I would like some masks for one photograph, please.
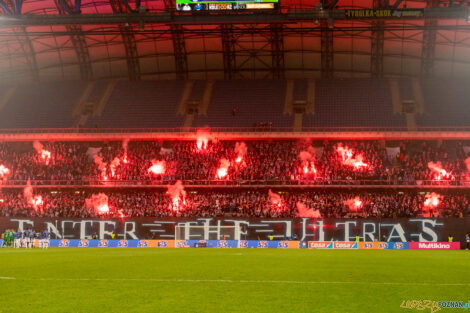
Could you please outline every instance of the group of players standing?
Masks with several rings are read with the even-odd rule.
[[[20,247],[29,248],[37,247],[42,248],[49,248],[49,241],[51,233],[47,231],[40,232],[36,232],[31,229],[26,230],[22,231],[18,230],[16,233],[13,229],[8,229],[2,234],[3,242],[2,247],[7,247],[22,248]]]

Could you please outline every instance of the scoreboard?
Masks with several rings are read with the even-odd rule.
[[[232,11],[255,10],[270,10],[277,9],[279,0],[235,0],[231,1],[223,0],[176,0],[176,9],[181,12],[190,12],[213,11]]]

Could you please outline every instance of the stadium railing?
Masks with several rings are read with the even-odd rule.
[[[470,180],[457,180],[453,181],[441,180],[418,180],[413,182],[409,181],[371,180],[331,180],[327,181],[319,180],[263,180],[181,180],[185,186],[200,187],[268,187],[272,186],[285,187],[298,187],[335,188],[339,187],[358,188],[386,188],[390,187],[411,188],[421,188],[425,187],[436,188],[470,188]],[[29,183],[36,187],[48,188],[61,187],[118,187],[125,188],[129,187],[140,188],[166,188],[168,185],[176,183],[177,179],[167,180],[157,180],[143,179],[141,180],[118,180],[120,181],[107,180],[30,180]],[[2,187],[23,188],[28,184],[28,180],[8,180],[3,183]]]
[[[420,126],[410,131],[407,127],[304,127],[300,130],[296,130],[292,127],[213,127],[209,128],[199,127],[186,127],[164,128],[28,128],[6,129],[0,129],[0,134],[18,134],[65,133],[83,134],[88,133],[96,134],[103,133],[195,133],[201,130],[206,130],[212,133],[227,132],[231,132],[236,133],[240,132],[244,133],[253,132],[292,132],[297,133],[320,132],[328,133],[331,132],[367,132],[372,131],[389,132],[428,132],[463,131],[465,132],[470,131],[470,126],[452,127],[453,126],[443,127],[422,127]]]

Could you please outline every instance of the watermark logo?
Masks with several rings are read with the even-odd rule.
[[[409,309],[413,310],[414,309],[421,311],[428,309],[431,310],[428,312],[434,313],[439,311],[443,308],[459,309],[470,309],[470,301],[466,302],[462,301],[443,301],[421,300],[403,300],[400,306],[402,308]]]

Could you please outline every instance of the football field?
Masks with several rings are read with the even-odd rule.
[[[36,249],[30,250],[0,249],[0,312],[247,312],[418,312],[417,308],[407,309],[399,307],[404,300],[470,301],[470,251],[354,250],[260,249],[174,249],[136,248],[51,248],[47,250]],[[441,312],[450,312],[455,310],[442,308]],[[432,312],[427,308],[421,312]]]

